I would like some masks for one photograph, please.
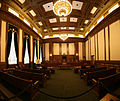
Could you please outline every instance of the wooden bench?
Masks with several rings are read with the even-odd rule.
[[[44,73],[47,77],[49,80],[51,78],[51,74],[50,70],[46,69],[23,69],[23,71],[31,72],[36,73]]]
[[[99,85],[98,86],[94,88],[93,92],[99,97],[101,98],[102,97],[109,92],[107,92],[107,91],[103,86],[103,85],[109,89],[111,91],[115,93],[117,93],[117,96],[118,94],[120,98],[120,73],[117,73],[103,78],[98,78],[97,84],[98,82]]]
[[[7,72],[13,75],[17,76],[21,78],[29,80],[33,80],[34,82],[39,80],[40,85],[43,87],[45,86],[46,82],[46,75],[42,73],[36,73],[24,71],[19,70],[15,70],[11,72]]]
[[[108,68],[106,67],[95,67],[97,68],[92,68],[80,69],[80,76],[81,78],[84,74],[84,73],[88,72],[86,73],[95,71],[104,70]]]
[[[17,93],[21,92],[21,91],[27,87],[29,85],[33,83],[33,81],[32,80],[28,80],[21,78],[15,76],[7,73],[8,72],[4,72],[0,71],[0,79],[8,83],[7,86],[8,86],[9,83],[9,86],[12,86],[12,89],[16,90],[14,91],[19,91]],[[32,100],[35,95],[37,91],[34,87],[33,89],[33,86],[31,86],[23,93],[25,94],[21,94],[26,98],[26,101],[32,101]]]
[[[102,70],[91,72],[86,72],[85,76],[84,74],[84,79],[87,84],[88,85],[92,83],[92,79],[98,80],[96,79],[101,78],[111,75],[112,75],[116,73],[116,69],[114,68],[110,68],[112,69]]]

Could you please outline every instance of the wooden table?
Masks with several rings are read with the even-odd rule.
[[[99,101],[120,101],[120,99],[108,93]]]

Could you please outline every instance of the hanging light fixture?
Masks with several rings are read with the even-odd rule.
[[[68,35],[66,34],[62,34],[59,36],[60,38],[61,39],[64,41],[68,38]]]
[[[72,10],[72,6],[70,2],[67,0],[60,0],[56,2],[53,7],[53,12],[58,16],[66,16],[70,14]]]

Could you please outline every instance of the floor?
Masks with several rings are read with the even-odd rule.
[[[73,74],[73,70],[56,70],[56,73],[52,75],[51,79],[47,81],[47,83],[45,88],[40,88],[40,90],[51,95],[57,96],[60,97],[69,97],[73,96],[78,95],[83,92],[90,88],[91,87],[87,86],[86,85],[82,79],[80,79],[79,75],[74,73]],[[80,97],[72,99],[65,99],[67,100],[52,98],[43,94],[39,93],[37,95],[34,99],[34,101],[99,101],[98,99],[92,91],[90,91],[90,92]]]

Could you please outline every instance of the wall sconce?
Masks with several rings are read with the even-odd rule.
[[[50,55],[51,56],[52,56],[51,52]]]
[[[76,53],[76,56],[78,56],[78,53]]]

